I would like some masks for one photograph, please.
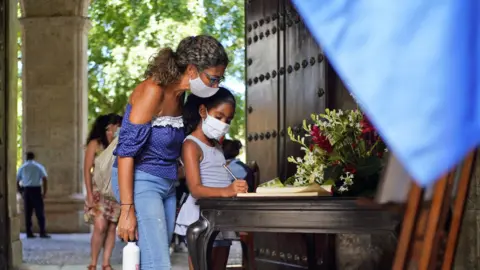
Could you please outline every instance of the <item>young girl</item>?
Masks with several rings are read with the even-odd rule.
[[[231,181],[229,174],[223,166],[226,162],[222,149],[218,142],[228,131],[230,123],[234,116],[236,103],[233,94],[227,89],[220,87],[217,93],[208,98],[200,98],[194,95],[189,95],[184,107],[183,118],[187,136],[182,147],[182,155],[187,183],[190,194],[180,211],[177,219],[175,231],[178,235],[186,235],[187,227],[199,219],[199,208],[195,203],[196,199],[211,197],[233,197],[240,193],[246,193],[248,188],[246,181],[242,180]],[[225,269],[231,243],[227,236],[228,232],[221,232],[215,241],[212,256],[213,265],[212,270]],[[190,262],[190,270],[193,268]]]

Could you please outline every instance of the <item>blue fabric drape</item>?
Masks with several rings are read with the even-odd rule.
[[[423,186],[429,185],[449,169],[456,165],[480,140],[480,90],[477,82],[479,57],[479,20],[477,16],[479,8],[478,0],[293,0],[297,10],[338,73],[377,128],[387,144],[418,183]]]

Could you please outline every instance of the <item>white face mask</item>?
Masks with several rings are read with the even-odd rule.
[[[207,116],[205,120],[203,120],[202,126],[202,130],[207,138],[211,139],[220,140],[229,130],[230,125],[223,122],[213,117],[211,117],[207,112]]]
[[[189,80],[191,93],[199,97],[203,98],[207,98],[212,96],[217,92],[219,88],[215,88],[207,86],[202,80],[199,75],[196,79],[191,79]]]

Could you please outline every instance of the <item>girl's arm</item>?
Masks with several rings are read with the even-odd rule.
[[[86,185],[87,196],[91,196],[93,191],[92,189],[93,185],[92,180],[92,175],[91,171],[93,166],[94,166],[95,154],[99,144],[97,140],[92,140],[87,144],[84,160],[84,168],[83,168],[85,187]]]
[[[236,195],[235,190],[230,186],[223,188],[219,188],[209,187],[203,186],[201,182],[200,171],[200,163],[202,152],[196,143],[190,140],[185,140],[182,149],[182,158],[184,165],[187,184],[190,192],[193,197],[197,199],[201,198],[214,197],[232,197]]]

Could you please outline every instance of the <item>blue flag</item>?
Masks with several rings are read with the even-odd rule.
[[[415,180],[422,186],[428,186],[463,159],[468,152],[478,145],[480,138],[480,85],[476,82],[479,77],[480,20],[478,16],[480,5],[479,0],[293,0],[297,10],[314,37],[323,48],[334,68],[356,98],[362,108],[371,119],[388,145]]]

